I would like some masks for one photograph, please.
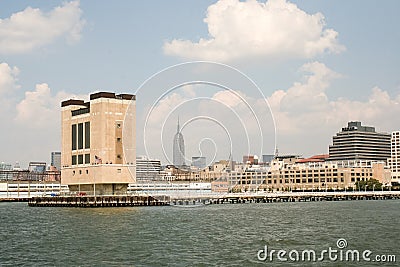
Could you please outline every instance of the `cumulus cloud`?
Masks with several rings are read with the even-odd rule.
[[[85,21],[82,17],[82,11],[79,6],[79,1],[67,2],[47,13],[43,13],[40,9],[29,7],[22,11],[13,14],[8,18],[4,19],[0,19],[0,54],[15,53],[21,53],[28,52],[53,42],[57,39],[63,37],[70,43],[74,43],[79,41]]]
[[[7,93],[13,91],[18,88],[20,87],[17,83],[17,75],[19,74],[19,70],[18,68],[14,66],[14,67],[9,66],[7,63],[0,63],[0,95],[4,93]]]
[[[226,61],[237,60],[249,57],[280,58],[310,58],[327,52],[338,53],[345,49],[338,41],[338,32],[332,29],[326,28],[325,18],[321,13],[309,14],[300,9],[296,5],[285,0],[269,0],[263,4],[253,0],[248,0],[244,3],[237,0],[221,0],[208,7],[207,14],[204,20],[208,27],[209,38],[202,38],[197,42],[181,39],[175,39],[165,43],[163,47],[165,54],[189,59]]]
[[[60,111],[60,105],[61,101],[71,98],[78,98],[83,99],[78,96],[73,95],[62,91],[53,96],[50,88],[45,82],[41,84],[37,84],[34,91],[29,91],[25,92],[25,97],[16,106],[17,113],[16,114],[15,121],[20,124],[22,124],[29,128],[36,128],[45,126],[51,128],[59,128],[59,123]]]
[[[340,75],[330,69],[323,64],[318,62],[304,64],[300,69],[307,72],[302,82],[295,82],[291,87],[286,90],[280,90],[276,91],[267,99],[270,104],[277,125],[279,145],[287,152],[300,152],[292,150],[295,145],[298,150],[308,153],[326,153],[328,149],[328,145],[331,141],[331,137],[350,121],[355,120],[361,121],[363,124],[376,126],[378,131],[385,131],[389,132],[400,128],[400,121],[393,120],[400,112],[400,94],[392,97],[384,90],[378,87],[372,88],[367,101],[358,101],[345,98],[333,99],[329,99],[326,92],[330,86],[332,81],[340,77]]]
[[[282,154],[291,153],[301,154],[307,156],[319,153],[327,153],[333,136],[350,121],[359,120],[365,125],[375,126],[378,131],[390,131],[400,129],[400,121],[395,119],[400,113],[400,94],[392,95],[380,87],[366,88],[367,100],[362,101],[350,99],[344,97],[335,99],[329,97],[328,92],[332,87],[332,83],[343,76],[320,62],[308,62],[299,68],[301,77],[287,88],[275,91],[265,98],[261,95],[255,95],[243,90],[227,91],[228,90],[207,91],[202,88],[188,94],[186,90],[170,92],[155,107],[148,121],[146,136],[147,149],[158,158],[163,158],[163,154],[158,154],[161,126],[165,122],[162,142],[167,152],[172,151],[171,140],[176,131],[176,119],[180,116],[181,125],[189,120],[198,116],[210,117],[221,123],[228,131],[233,144],[233,151],[235,159],[239,159],[244,153],[253,153],[259,155],[261,148],[265,154],[274,153],[274,122],[276,123],[277,146]],[[229,146],[221,146],[222,142],[226,142],[226,134],[218,127],[213,128],[214,124],[210,122],[193,121],[184,128],[184,132],[187,155],[194,155],[198,148],[197,142],[203,137],[211,137],[218,144],[218,151],[224,158],[228,153]],[[270,107],[275,121],[271,119],[269,107]],[[138,122],[138,129],[142,129],[140,122]]]
[[[280,107],[284,110],[296,114],[308,112],[320,112],[325,110],[328,98],[325,92],[332,80],[340,77],[341,75],[327,68],[323,63],[317,62],[311,62],[303,65],[300,70],[309,74],[305,75],[304,82],[295,82],[292,87],[288,89],[286,93],[280,102]]]
[[[219,91],[212,96],[212,99],[224,104],[225,105],[232,108],[238,105],[244,100],[241,100],[245,97],[243,93],[239,91],[231,91],[226,90],[222,91]]]
[[[150,115],[146,127],[146,132],[141,133],[141,123],[138,119],[138,140],[143,140],[146,146],[146,152],[149,156],[162,159],[165,155],[159,154],[161,146],[168,155],[172,150],[171,140],[176,132],[177,117],[180,117],[180,125],[185,137],[186,156],[196,155],[205,139],[216,143],[215,151],[204,152],[207,159],[211,159],[215,152],[220,159],[227,158],[232,151],[237,157],[250,152],[260,154],[261,149],[268,146],[268,152],[273,152],[273,141],[262,145],[262,138],[273,140],[273,125],[266,112],[270,112],[264,100],[262,107],[257,99],[249,96],[240,90],[231,91],[219,89],[209,90],[205,87],[199,86],[198,91],[187,93],[187,88],[170,93],[162,98],[155,106]],[[139,141],[138,150],[145,149]],[[193,89],[193,85],[188,88]]]

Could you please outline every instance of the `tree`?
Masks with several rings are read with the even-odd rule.
[[[370,191],[375,190],[381,190],[382,188],[382,183],[381,183],[376,179],[372,178],[367,181],[358,181],[355,183],[356,189],[357,190],[365,190],[366,186],[368,188],[366,189]]]

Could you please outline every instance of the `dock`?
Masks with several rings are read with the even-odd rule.
[[[169,196],[158,196],[157,198],[150,196],[57,196],[51,197],[45,196],[47,197],[33,197],[28,200],[28,206],[33,207],[79,207],[84,208],[107,207],[123,207],[146,206],[164,206],[169,205],[170,201]]]
[[[367,200],[391,200],[400,199],[400,191],[366,191],[356,192],[293,192],[271,193],[254,193],[250,194],[242,193],[233,193],[218,197],[200,200],[200,198],[196,198],[195,200],[185,199],[173,199],[172,201],[177,204],[191,203],[195,201],[203,201],[203,203],[212,204],[226,204],[255,203],[264,203],[287,202],[305,202],[328,201],[344,201]]]
[[[100,207],[123,207],[146,206],[191,206],[195,205],[228,204],[261,203],[294,202],[309,202],[332,201],[346,201],[369,200],[400,200],[400,191],[357,191],[345,192],[341,191],[339,192],[261,192],[239,193],[227,193],[223,194],[219,193],[211,194],[195,194],[186,196],[169,194],[161,195],[126,195],[102,196],[38,196],[27,198],[1,198],[0,202],[27,202],[30,207],[79,207],[83,208]]]
[[[329,201],[345,201],[368,200],[391,200],[400,199],[400,191],[364,191],[358,192],[351,191],[353,192],[281,192],[267,193],[263,192],[245,193],[229,193],[222,195],[211,196],[209,195],[197,195],[182,197],[175,197],[171,196],[171,205],[175,206],[205,204],[233,204],[256,203],[296,202],[306,202]]]

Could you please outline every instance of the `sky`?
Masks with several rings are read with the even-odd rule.
[[[298,154],[306,157],[327,152],[333,136],[351,120],[358,120],[383,132],[400,130],[400,45],[399,16],[400,2],[395,0],[376,1],[368,0],[333,1],[301,0],[238,1],[234,0],[206,1],[58,1],[21,1],[1,0],[0,5],[0,118],[2,122],[0,161],[13,164],[17,161],[25,168],[29,161],[50,161],[50,151],[60,151],[60,102],[70,98],[87,99],[89,94],[98,91],[137,94],[137,154],[160,159],[166,164],[172,161],[172,141],[179,118],[185,140],[186,156],[189,163],[191,156],[206,156],[208,162],[231,157],[240,161],[243,154],[273,154],[276,146],[281,154]]]

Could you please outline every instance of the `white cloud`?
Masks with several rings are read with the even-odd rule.
[[[13,14],[8,18],[0,20],[0,54],[15,53],[21,53],[28,52],[53,42],[60,37],[65,37],[68,43],[73,43],[79,41],[82,29],[85,23],[84,19],[81,18],[82,12],[79,6],[79,1],[65,2],[62,6],[58,6],[48,13],[44,13],[39,9],[29,7],[22,11]]]
[[[317,62],[311,62],[303,65],[300,70],[311,74],[305,76],[303,83],[299,82],[295,82],[291,88],[289,88],[284,98],[280,100],[281,108],[284,110],[296,114],[307,112],[320,112],[325,110],[328,98],[325,92],[332,80],[341,76],[341,75],[331,70],[321,63]]]
[[[3,131],[3,140],[13,140],[13,142],[5,142],[2,144],[4,153],[0,155],[3,159],[10,163],[18,160],[24,168],[30,160],[35,160],[44,161],[48,160],[50,151],[56,151],[60,149],[60,105],[61,101],[71,98],[85,99],[88,97],[79,95],[77,96],[69,94],[63,91],[54,94],[46,83],[41,84],[37,84],[35,89],[31,91],[26,91],[23,100],[19,99],[16,90],[20,88],[18,81],[19,68],[15,67],[11,67],[6,63],[0,63],[0,118],[5,127],[6,131]]]
[[[395,119],[400,113],[400,94],[394,97],[392,97],[385,91],[377,87],[373,88],[369,96],[368,101],[358,101],[342,98],[331,100],[327,96],[326,91],[329,87],[333,79],[340,77],[340,75],[331,70],[323,64],[318,62],[312,62],[304,65],[300,70],[311,72],[311,75],[304,76],[304,82],[296,82],[288,89],[275,91],[268,99],[270,104],[277,124],[278,136],[278,146],[282,147],[284,151],[294,153],[326,153],[328,150],[328,146],[333,135],[346,125],[348,121],[357,120],[366,125],[376,126],[377,131],[385,131],[389,132],[400,128],[400,121]],[[293,151],[295,146],[296,151]]]
[[[202,38],[197,42],[180,39],[175,39],[164,44],[164,50],[165,54],[189,59],[225,61],[236,60],[249,57],[280,58],[310,58],[328,52],[338,53],[344,50],[344,46],[340,45],[338,41],[338,34],[335,30],[326,28],[325,18],[321,13],[309,14],[300,9],[296,5],[285,0],[270,0],[265,3],[260,3],[254,0],[243,2],[236,0],[221,0],[208,7],[207,14],[204,20],[208,27],[209,38]]]
[[[17,83],[17,76],[19,73],[19,69],[16,67],[11,67],[6,63],[0,63],[0,94],[11,92],[20,87]]]
[[[368,100],[362,101],[345,98],[332,99],[328,97],[328,93],[334,80],[343,77],[320,62],[308,62],[298,69],[304,75],[285,90],[277,90],[267,97],[277,128],[277,144],[281,154],[294,153],[306,156],[319,153],[327,153],[333,137],[348,121],[359,120],[365,125],[375,126],[377,131],[390,131],[400,129],[400,120],[396,120],[400,111],[400,94],[392,95],[377,86],[366,92]],[[274,153],[274,125],[264,98],[245,91],[235,90],[235,94],[227,90],[209,91],[200,88],[193,93],[187,94],[187,90],[169,92],[155,107],[151,115],[146,133],[146,145],[150,156],[163,159],[160,149],[161,141],[168,155],[172,150],[172,138],[176,131],[176,120],[179,115],[182,124],[197,116],[213,118],[224,126],[228,131],[232,140],[234,157],[239,160],[243,154],[250,153],[259,154],[262,148],[262,153]],[[219,155],[226,157],[229,147],[226,143],[226,134],[221,129],[211,122],[199,121],[193,121],[184,128],[186,151],[188,156],[193,155],[198,152],[198,142],[201,138],[210,137],[216,142]],[[143,139],[140,132],[142,128],[139,121],[138,126],[138,142]],[[138,150],[142,149],[139,143]]]
[[[181,128],[185,125],[184,130],[186,151],[188,158],[193,155],[199,154],[199,148],[204,140],[213,140],[216,145],[216,151],[210,150],[204,154],[209,160],[216,152],[219,159],[228,158],[231,146],[237,158],[247,153],[255,153],[259,154],[262,149],[261,142],[264,133],[273,128],[273,124],[265,112],[269,112],[264,101],[262,106],[257,100],[238,90],[233,91],[223,90],[214,91],[199,86],[194,93],[187,94],[187,88],[177,92],[171,92],[159,101],[150,115],[145,133],[141,132],[143,122],[139,119],[137,123],[138,150],[153,158],[167,159],[160,153],[163,146],[168,156],[172,150],[172,138],[176,132],[177,117],[180,117]],[[269,142],[263,147],[272,146],[268,151],[273,152],[273,144]],[[268,133],[263,137],[273,140],[273,134]],[[257,119],[261,122],[261,130],[257,124]],[[145,140],[146,152],[141,140]],[[197,86],[190,86],[191,90]]]
[[[225,105],[228,107],[229,107],[233,108],[243,102],[242,101],[241,97],[243,98],[245,97],[243,93],[239,91],[231,91],[225,90],[223,91],[219,91],[212,96],[212,99],[224,104]]]
[[[79,96],[72,95],[67,93],[63,91],[58,92],[55,96],[52,95],[50,87],[45,83],[37,84],[34,91],[29,91],[25,92],[25,98],[19,102],[16,106],[17,114],[15,118],[16,122],[28,128],[35,128],[44,127],[55,128],[59,128],[60,110],[60,105],[61,101],[71,98],[79,98]]]
[[[184,85],[186,86],[182,87],[182,90],[185,96],[190,97],[194,97],[196,96],[195,85]]]
[[[147,123],[148,123],[149,127],[159,127],[170,114],[178,107],[186,101],[189,99],[185,97],[184,97],[178,93],[173,93],[171,94],[162,99],[154,106],[149,115]],[[150,113],[150,108],[149,111]]]

